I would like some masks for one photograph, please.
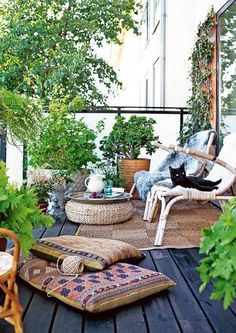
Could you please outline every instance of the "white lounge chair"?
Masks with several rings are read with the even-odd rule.
[[[163,161],[154,172],[146,172],[144,171],[135,173],[135,182],[131,192],[134,191],[135,186],[137,187],[140,197],[146,202],[143,219],[150,222],[154,220],[157,212],[156,205],[153,206],[155,199],[154,195],[155,193],[155,185],[160,185],[171,188],[172,184],[169,171],[169,166],[178,167],[184,162],[186,173],[187,175],[202,176],[204,171],[208,171],[206,162],[200,159],[198,160],[188,155],[175,150],[173,148],[167,147],[159,143],[156,143],[157,146],[165,150],[169,153]],[[208,153],[212,153],[212,147],[216,141],[216,132],[213,130],[206,130],[195,133],[187,140],[184,146],[185,149],[193,149]]]
[[[154,171],[142,171],[135,173],[134,178],[134,183],[130,192],[132,195],[136,187],[137,188],[140,198],[145,201],[148,197],[148,193],[151,189],[153,185],[160,181],[166,180],[170,177],[169,172],[169,165],[175,167],[180,166],[183,162],[185,165],[185,169],[187,174],[195,175],[201,175],[203,169],[203,165],[196,160],[185,154],[180,153],[172,150],[160,164],[156,167]],[[195,149],[209,153],[213,143],[216,141],[216,132],[213,130],[207,130],[203,131],[199,131],[188,138],[183,148],[190,148]],[[168,151],[168,148],[162,145],[158,145],[160,146]]]
[[[162,245],[162,242],[167,221],[169,212],[173,204],[181,200],[200,200],[204,201],[215,200],[219,200],[221,205],[223,201],[231,199],[235,195],[233,187],[236,181],[236,132],[230,134],[225,137],[223,146],[217,158],[211,155],[195,150],[182,148],[171,145],[167,148],[185,153],[195,158],[205,161],[210,161],[215,164],[205,179],[215,181],[221,178],[222,180],[217,189],[210,192],[205,192],[190,188],[184,188],[180,186],[177,186],[171,189],[163,186],[154,185],[152,189],[154,199],[153,206],[153,210],[159,200],[161,203],[161,209],[158,227],[154,244],[158,246]],[[231,189],[231,193],[227,194],[224,194]]]

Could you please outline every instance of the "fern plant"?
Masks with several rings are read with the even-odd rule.
[[[7,170],[4,162],[0,160],[0,224],[1,228],[12,230],[18,237],[20,242],[21,249],[24,256],[27,257],[31,248],[34,243],[33,228],[39,228],[43,226],[49,227],[54,223],[52,218],[41,213],[37,205],[37,197],[33,190],[26,188],[22,187],[18,188],[17,185],[9,183],[6,173]]]
[[[204,253],[208,256],[202,259],[198,268],[202,282],[200,287],[200,291],[203,291],[207,285],[212,279],[214,289],[211,295],[211,299],[216,300],[224,299],[224,308],[227,309],[236,297],[236,197],[228,203],[224,205],[224,211],[217,222],[212,227],[203,229],[203,236],[201,240],[200,253]]]

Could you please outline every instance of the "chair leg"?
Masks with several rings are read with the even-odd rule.
[[[148,222],[152,222],[153,220],[153,219],[155,212],[158,199],[158,193],[156,192],[153,197],[153,203],[152,201],[150,212],[148,218]]]
[[[149,191],[147,195],[147,198],[144,211],[143,220],[148,220],[148,215],[149,207],[151,203],[150,198],[151,200],[151,192]]]
[[[158,200],[157,204],[156,204],[153,216],[152,221],[153,223],[155,221],[160,208],[160,201]]]
[[[151,190],[150,195],[149,204],[147,214],[146,220],[148,221],[149,220],[152,209],[154,202],[155,196],[155,192],[152,191],[154,190]]]
[[[16,313],[14,316],[13,321],[14,321],[14,325],[15,333],[23,333],[23,329],[22,318],[20,313]]]
[[[134,182],[129,193],[132,195],[133,195],[134,191],[136,186]]]
[[[23,333],[22,315],[21,314],[23,310],[20,304],[18,294],[18,288],[16,283],[15,282],[14,289],[14,300],[12,300],[12,309],[14,313],[12,320],[13,320],[14,325],[15,333]]]
[[[155,240],[154,245],[161,246],[162,244],[164,233],[170,209],[174,203],[178,201],[183,200],[183,196],[182,195],[172,199],[166,204],[167,197],[162,197],[162,196],[159,198],[161,202],[161,210],[158,227]]]
[[[225,205],[225,200],[223,199],[219,199],[220,206],[223,212],[225,212],[224,203]],[[229,196],[229,198],[230,198],[230,197]]]
[[[161,212],[160,214],[158,226],[156,235],[154,245],[160,246],[162,244],[162,240],[164,233],[164,231],[166,223],[167,215],[165,214],[166,204],[166,199],[165,197],[161,197],[160,199],[161,203]]]
[[[164,234],[165,226],[166,226],[167,216],[165,215],[161,215],[159,219],[159,223],[157,232],[155,240],[154,245],[159,246],[163,245],[162,244],[162,242]]]
[[[1,309],[6,312],[6,316],[3,317],[7,322],[14,326],[15,333],[23,333],[23,329],[22,318],[21,314],[23,310],[20,304],[19,299],[18,292],[18,288],[16,283],[14,283],[14,286],[12,291],[7,293],[5,299],[4,303],[5,307]],[[7,316],[7,312],[9,312],[9,316]]]

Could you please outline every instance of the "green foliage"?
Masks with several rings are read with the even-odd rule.
[[[214,12],[213,7],[208,14],[206,20],[198,26],[197,39],[192,53],[189,59],[191,60],[191,68],[190,77],[192,85],[191,96],[188,101],[187,104],[190,114],[184,125],[179,138],[180,144],[183,145],[189,137],[198,131],[209,129],[211,128],[210,119],[210,111],[212,100],[212,74],[214,70],[211,67],[213,56],[214,44],[212,40],[214,23],[215,12]]]
[[[0,161],[0,224],[1,228],[5,228],[13,231],[17,235],[19,239],[22,252],[24,256],[28,256],[30,250],[34,242],[33,229],[38,228],[44,226],[48,227],[53,224],[53,219],[50,217],[42,214],[37,206],[37,199],[35,193],[31,189],[22,187],[19,189],[16,185],[8,184],[8,178],[6,175],[6,168],[4,162]]]
[[[133,115],[127,121],[125,117],[118,115],[115,120],[112,130],[109,135],[104,137],[100,142],[100,148],[105,158],[114,161],[118,158],[137,159],[139,155],[142,148],[146,148],[147,153],[151,155],[153,153],[157,150],[157,147],[152,143],[160,138],[154,135],[154,125],[156,122],[154,119],[143,116],[139,116]]]
[[[35,101],[31,100],[28,98],[9,91],[3,88],[0,88],[0,123],[1,131],[1,136],[7,128],[13,142],[17,139],[18,140],[23,143],[27,142],[31,136],[35,136],[35,134],[39,129],[41,121],[41,113],[39,108]]]
[[[123,29],[131,29],[137,34],[138,23],[133,18],[133,14],[139,10],[140,6],[135,0],[85,0],[81,1],[63,0],[58,1],[50,0],[41,1],[29,0],[12,0],[1,4],[0,13],[0,85],[12,91],[22,92],[34,97],[43,99],[46,105],[55,99],[68,95],[71,100],[78,95],[83,96],[87,104],[98,102],[104,103],[105,97],[102,91],[106,91],[108,96],[111,91],[113,84],[120,86],[120,83],[114,70],[108,65],[106,61],[97,55],[96,50],[106,43],[120,43],[119,36]]]
[[[200,261],[200,265],[198,268],[202,282],[200,289],[200,291],[203,291],[207,284],[213,279],[213,287],[214,289],[211,295],[211,299],[218,300],[223,299],[224,303],[224,308],[227,309],[236,297],[236,199],[234,198],[224,206],[225,210],[213,227],[203,229],[203,236],[201,240],[200,253],[206,253],[208,256]]]
[[[29,155],[29,164],[33,167],[40,167],[48,169],[55,169],[63,172],[63,175],[69,177],[74,172],[76,172],[87,166],[88,162],[96,162],[98,157],[94,154],[96,134],[93,130],[89,129],[82,119],[78,120],[75,119],[75,115],[71,111],[71,106],[75,105],[72,100],[72,104],[66,104],[62,101],[50,103],[49,108],[50,111],[47,116],[43,119],[40,133],[31,140],[27,148]]]
[[[125,182],[120,172],[117,164],[113,161],[105,160],[101,160],[103,161],[98,162],[95,167],[93,171],[96,173],[99,173],[104,175],[105,176],[105,180],[112,180],[113,186],[114,187],[124,187],[125,183]]]

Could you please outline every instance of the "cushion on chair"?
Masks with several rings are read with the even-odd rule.
[[[121,241],[97,238],[91,238],[87,237],[66,235],[57,237],[45,238],[36,241],[31,251],[35,256],[56,262],[59,257],[71,255],[74,256],[78,255],[83,259],[86,270],[94,271],[95,270],[101,270],[114,263],[120,261],[132,261],[144,258],[144,254],[135,247],[127,243]]]
[[[153,185],[167,178],[170,178],[169,168],[170,164],[173,168],[179,167],[183,162],[184,164],[187,175],[197,175],[202,167],[202,163],[196,159],[189,156],[183,153],[173,151],[172,153],[168,154],[161,164],[157,167],[155,171],[151,172],[145,171],[137,172],[134,176],[135,184],[139,193],[140,198],[146,202],[148,192],[149,192]],[[198,132],[191,136],[186,142],[184,146],[186,148],[190,148],[206,152],[210,135],[212,133],[216,133],[212,130],[207,130]]]
[[[19,273],[20,277],[36,288],[44,291],[64,302],[81,310],[92,312],[101,312],[134,302],[143,298],[175,285],[173,281],[164,275],[159,273],[129,264],[123,263],[118,263],[108,267],[107,269],[96,273],[86,273],[79,276],[70,281],[74,277],[61,275],[57,269],[55,264],[38,258],[29,261],[22,267]]]

